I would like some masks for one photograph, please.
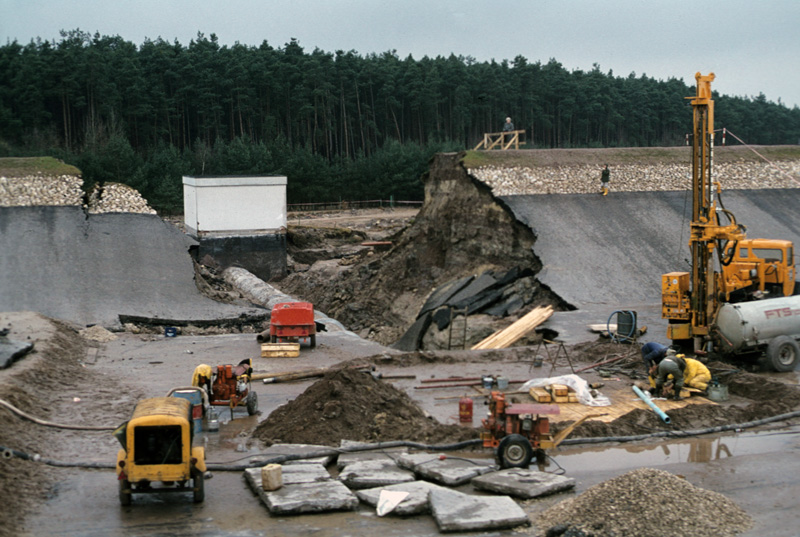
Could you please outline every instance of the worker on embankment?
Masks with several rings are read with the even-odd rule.
[[[601,191],[603,196],[607,195],[609,191],[610,172],[607,163],[601,173]]]

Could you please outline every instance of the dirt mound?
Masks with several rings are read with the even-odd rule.
[[[736,504],[721,494],[696,487],[682,478],[661,470],[642,468],[593,486],[577,497],[566,500],[545,511],[537,521],[538,527],[549,535],[591,536],[596,537],[631,535],[642,537],[659,537],[666,535],[677,537],[719,537],[736,535],[752,527],[752,521],[747,513]]]
[[[425,203],[409,227],[397,235],[389,238],[394,244],[388,252],[367,257],[343,269],[333,276],[323,267],[313,267],[306,272],[290,275],[279,283],[280,291],[312,301],[318,309],[339,320],[352,330],[383,344],[393,343],[412,325],[430,291],[447,282],[491,270],[505,271],[515,267],[528,268],[535,274],[542,268],[532,249],[535,239],[530,229],[519,222],[492,194],[488,187],[470,177],[460,163],[461,154],[441,154],[436,156],[425,180]],[[536,303],[551,304],[561,307],[561,300],[543,287]]]
[[[454,443],[478,437],[478,430],[454,425],[445,425],[428,416],[406,394],[366,373],[351,369],[343,369],[328,374],[295,399],[272,412],[256,429],[254,435],[266,444],[281,443],[301,443],[338,446],[341,440],[372,442],[403,440],[432,444]]]

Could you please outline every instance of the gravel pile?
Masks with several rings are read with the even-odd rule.
[[[116,212],[138,213],[149,214],[156,214],[156,211],[149,207],[146,201],[138,191],[126,185],[118,183],[106,183],[102,189],[96,186],[89,198],[89,212],[93,214]]]
[[[59,176],[46,176],[39,174],[20,177],[10,177],[0,176],[0,206],[46,206],[81,205],[83,196],[82,185],[82,179],[78,177],[65,175]]]
[[[600,190],[600,167],[587,165],[569,166],[515,167],[483,167],[470,169],[469,173],[492,188],[494,195],[499,196],[531,194],[576,194],[595,193]],[[714,164],[714,179],[720,181],[725,190],[750,189],[800,188],[800,161],[782,161],[775,164],[747,162]],[[686,190],[691,188],[691,167],[686,165],[666,164],[650,165],[630,165],[608,166],[611,172],[610,191],[667,191]]]
[[[84,339],[97,342],[109,342],[118,339],[116,335],[99,325],[95,325],[88,328],[80,330],[79,333]]]
[[[0,176],[0,206],[84,206],[83,180],[79,177],[66,175],[51,176],[38,174],[19,177],[10,177]],[[96,186],[89,197],[88,212],[94,214],[116,212],[156,214],[139,192],[127,185],[116,183],[106,183],[102,189]]]
[[[562,535],[604,537],[636,536],[641,537],[725,537],[746,531],[752,527],[752,521],[748,514],[733,502],[721,494],[696,487],[685,480],[665,471],[647,468],[641,468],[594,486],[578,496],[555,505],[542,513],[535,523],[541,535]]]

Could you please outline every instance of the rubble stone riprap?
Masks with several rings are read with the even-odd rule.
[[[138,191],[125,184],[117,183],[105,183],[102,189],[96,186],[89,197],[89,212],[95,214],[117,212],[156,214],[156,211],[152,209]]]
[[[495,196],[546,194],[574,194],[597,193],[600,188],[600,167],[589,165],[572,165],[570,166],[512,167],[485,166],[468,170],[471,175],[490,186]],[[800,187],[800,160],[770,163],[752,162],[722,163],[714,165],[714,180],[720,181],[724,190],[794,188]],[[691,167],[687,165],[670,164],[626,165],[610,166],[610,191],[673,191],[691,189]]]
[[[10,177],[0,176],[0,206],[83,206],[85,197],[82,188],[83,181],[80,177],[67,175],[53,176],[37,174],[18,177]],[[94,214],[114,212],[156,214],[137,190],[121,183],[107,183],[101,188],[97,185],[90,195],[87,209],[89,213]]]
[[[49,206],[74,205],[81,205],[84,193],[81,188],[83,182],[80,177],[64,175],[58,176],[47,176],[39,174],[19,177],[10,177],[0,176],[0,206],[34,206],[45,205]]]

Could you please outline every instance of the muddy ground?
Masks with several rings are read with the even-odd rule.
[[[239,446],[246,445],[246,455],[257,454],[274,442],[311,442],[333,446],[343,439],[367,441],[410,439],[433,443],[447,443],[478,437],[482,398],[476,398],[473,424],[458,424],[457,401],[469,388],[418,390],[422,379],[494,373],[514,379],[569,373],[569,366],[562,356],[555,369],[531,367],[536,354],[534,347],[478,352],[453,351],[402,353],[389,351],[365,342],[361,348],[338,334],[320,334],[319,347],[296,360],[254,358],[257,371],[274,373],[313,366],[358,366],[370,373],[345,368],[324,378],[284,384],[253,385],[259,396],[261,414],[250,419],[241,413],[231,422],[224,412],[221,434],[207,444],[208,461],[240,459]],[[74,327],[42,318],[36,314],[1,314],[0,325],[11,327],[10,338],[35,341],[36,351],[0,373],[0,398],[40,418],[60,423],[114,426],[128,418],[138,398],[162,395],[171,387],[186,384],[195,365],[202,362],[216,363],[224,358],[235,363],[243,356],[257,356],[258,347],[252,334],[165,337],[119,333],[117,339],[101,342],[84,339]],[[758,374],[737,371],[725,374],[732,398],[723,405],[693,406],[670,411],[672,426],[664,425],[652,412],[636,411],[608,424],[585,424],[572,437],[639,435],[662,431],[675,431],[747,421],[792,410],[800,401],[800,389]],[[61,505],[77,492],[65,484],[80,471],[55,468],[17,459],[4,460],[0,491],[6,506],[0,513],[0,535],[16,535],[18,531],[37,533],[52,528],[37,508],[44,502]],[[117,446],[107,433],[63,430],[31,424],[0,408],[0,445],[58,460],[112,462]],[[632,382],[643,373],[637,347],[600,341],[569,347],[569,356],[575,369],[613,357],[626,356],[603,376],[594,370],[580,374],[590,382],[605,382],[603,393],[629,389]],[[90,479],[94,486],[106,488],[108,501],[115,504],[116,484],[110,470]],[[732,370],[728,364],[710,364],[718,373]],[[403,377],[397,380],[377,380],[373,374]],[[93,507],[84,505],[79,508],[90,516]],[[514,394],[517,400],[530,401],[524,394]],[[124,510],[122,520],[108,523],[126,525]],[[610,372],[621,380],[608,380]],[[81,534],[73,528],[65,534]]]

